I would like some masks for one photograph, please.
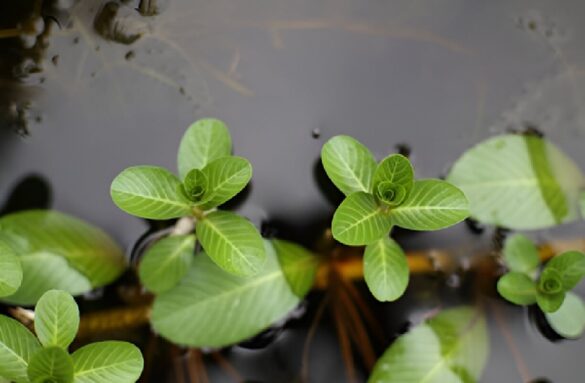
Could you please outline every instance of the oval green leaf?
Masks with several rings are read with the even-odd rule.
[[[52,290],[45,293],[39,300],[35,308],[35,314],[34,323],[35,331],[40,342],[46,347],[54,346],[67,349],[74,339],[78,330],[80,320],[78,307],[75,301],[71,295],[64,291]]]
[[[535,303],[537,291],[535,282],[526,274],[518,272],[510,272],[499,278],[497,285],[497,289],[500,295],[510,302],[519,305],[530,305]]]
[[[299,297],[293,293],[284,273],[279,265],[275,252],[269,242],[265,240],[267,257],[267,261],[259,274],[252,277],[242,277],[227,273],[218,267],[203,253],[196,257],[187,275],[175,288],[156,297],[151,318],[154,329],[163,336],[174,343],[195,347],[221,347],[233,344],[254,336],[275,322],[281,319],[299,303]],[[305,262],[301,257],[297,262]],[[289,263],[289,268],[297,268]]]
[[[355,192],[371,192],[372,188],[372,179],[377,166],[373,155],[363,144],[351,137],[343,135],[339,135],[332,138],[325,143],[321,152],[321,158],[323,166],[328,176],[335,185],[341,191],[347,196]]]
[[[555,313],[545,313],[546,319],[555,332],[564,337],[570,339],[575,339],[580,337],[585,330],[585,305],[580,297],[573,293],[568,292],[560,308]]]
[[[113,180],[110,191],[113,202],[122,210],[132,215],[143,218],[160,220],[177,218],[191,214],[191,203],[184,193],[181,181],[173,174],[164,168],[153,166],[136,166],[125,169]]]
[[[204,249],[211,259],[223,269],[233,274],[242,276],[255,274],[260,271],[266,259],[264,245],[261,237],[256,228],[247,220],[233,213],[224,211],[215,211],[206,216],[203,220],[198,221],[196,227],[197,236]]]
[[[409,280],[409,269],[406,257],[403,251],[397,243],[388,237],[384,237],[366,246],[363,259],[364,267],[364,278],[369,289],[376,299],[380,301],[394,301],[403,295],[407,287]]]
[[[139,349],[131,343],[118,341],[105,341],[90,344],[79,349],[72,354],[74,366],[74,383],[94,383],[98,382],[119,383],[135,383],[141,375],[144,363],[142,355]]]
[[[390,182],[391,184],[398,185],[404,188],[407,196],[409,194],[414,184],[414,170],[409,160],[405,156],[398,154],[393,154],[381,160],[375,171],[373,178],[373,190],[376,190],[377,186],[382,182]]]
[[[577,286],[577,285],[585,275],[585,254],[578,251],[567,251],[552,258],[546,265],[544,270],[553,269],[557,270],[563,283],[563,288],[565,291],[570,290]]]
[[[566,294],[565,292],[561,292],[553,294],[547,294],[537,290],[536,300],[539,307],[544,313],[553,313],[560,309],[564,301]]]
[[[228,201],[245,188],[252,176],[252,167],[248,160],[244,158],[235,156],[231,156],[218,159],[211,162],[203,168],[202,172],[207,176],[208,182],[208,189],[203,198],[204,202],[202,206],[206,210],[220,205]]]
[[[488,354],[489,345],[485,320],[482,314],[469,307],[460,307],[446,310],[397,339],[377,362],[369,379],[368,383],[471,383],[479,380],[484,369]]]
[[[514,229],[540,229],[575,220],[579,217],[579,192],[584,183],[583,175],[575,163],[550,142],[538,137],[517,135],[502,135],[482,142],[465,153],[454,165],[447,179],[462,189],[470,200],[471,216],[481,222]]]
[[[521,273],[529,274],[534,272],[539,265],[540,261],[537,247],[535,245],[532,241],[525,236],[520,234],[514,234],[508,238],[505,242],[503,250],[503,255],[506,265],[509,270]]]
[[[28,383],[28,377],[27,371],[29,362],[33,355],[41,349],[41,345],[33,334],[20,323],[13,319],[0,315],[0,376],[12,381],[19,383]]]
[[[20,260],[16,253],[9,244],[4,241],[0,233],[0,297],[9,296],[16,292],[22,283],[23,273]]]
[[[90,291],[92,288],[90,281],[81,273],[69,265],[66,259],[59,255],[45,252],[40,252],[20,257],[23,270],[23,281],[16,293],[10,296],[2,298],[2,300],[11,303],[21,305],[35,305],[45,292],[54,289],[66,291],[73,295],[79,295]]]
[[[161,239],[148,249],[140,263],[139,268],[139,273],[140,279],[144,286],[150,291],[154,293],[161,293],[174,287],[186,274],[193,260],[195,248],[195,235],[177,235]]]
[[[190,201],[196,202],[200,202],[203,198],[208,189],[208,180],[201,170],[197,169],[191,169],[186,176],[183,183],[185,194]]]
[[[356,192],[347,197],[339,206],[334,214],[332,222],[332,232],[335,239],[342,243],[349,245],[366,245],[375,241],[387,235],[392,225],[392,220],[384,213],[373,195],[363,192]]]
[[[207,118],[199,120],[192,124],[187,130],[182,138],[179,148],[177,161],[178,165],[179,174],[182,180],[191,169],[203,169],[208,163],[219,158],[230,155],[232,148],[231,136],[225,124],[221,120]]]
[[[312,253],[301,246],[291,242],[282,240],[270,240],[277,255],[280,266],[292,290],[299,298],[303,298],[310,290],[313,285],[317,271],[318,263],[317,257]]]
[[[410,194],[404,202],[398,206],[389,210],[389,216],[392,220],[394,224],[400,227],[412,230],[439,230],[457,224],[469,216],[469,208],[467,199],[461,190],[447,182],[439,180],[428,179],[415,181],[413,188]]]
[[[69,383],[73,382],[74,370],[73,361],[70,355],[64,349],[57,347],[49,347],[40,350],[32,357],[28,366],[28,376],[31,383],[44,383],[48,382],[55,383]]]
[[[31,210],[8,215],[0,219],[0,231],[10,233],[20,238],[24,239],[22,249],[17,249],[22,261],[30,254],[41,252],[49,252],[64,257],[72,267],[88,278],[93,287],[100,287],[110,283],[120,276],[126,267],[126,263],[123,250],[115,243],[111,237],[98,228],[76,218],[55,211]],[[72,292],[66,288],[59,288]]]

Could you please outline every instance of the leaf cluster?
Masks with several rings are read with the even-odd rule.
[[[497,288],[500,295],[510,302],[519,305],[529,305],[536,304],[546,315],[547,319],[553,328],[562,335],[569,337],[579,336],[585,328],[585,307],[581,299],[571,292],[585,275],[585,254],[578,251],[567,251],[555,256],[538,272],[540,261],[537,248],[531,240],[520,234],[516,234],[507,239],[503,251],[503,259],[509,271],[498,280]],[[566,317],[571,317],[570,323],[566,323]]]
[[[143,369],[143,360],[140,350],[130,343],[117,341],[106,341],[89,344],[69,354],[68,348],[75,338],[78,330],[80,320],[78,307],[71,294],[60,290],[50,290],[40,298],[35,310],[34,325],[36,336],[18,321],[5,316],[0,316],[0,378],[17,383],[132,383],[137,381]]]
[[[404,292],[408,283],[408,267],[404,254],[398,245],[388,237],[392,227],[396,226],[412,230],[436,230],[448,227],[461,221],[468,216],[468,203],[464,193],[450,183],[436,179],[415,180],[414,170],[409,160],[400,154],[392,154],[377,163],[369,149],[352,137],[342,135],[331,138],[322,148],[321,157],[323,166],[329,178],[346,197],[336,210],[332,222],[332,233],[335,239],[344,244],[354,246],[365,245],[364,262],[364,273],[367,284],[374,296],[381,301],[391,301],[400,297]]]

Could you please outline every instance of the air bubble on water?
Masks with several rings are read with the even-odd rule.
[[[320,138],[321,134],[321,130],[318,128],[316,128],[312,130],[312,136],[315,140],[316,139]]]

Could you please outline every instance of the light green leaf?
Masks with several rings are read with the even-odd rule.
[[[90,281],[92,286],[99,287],[110,283],[120,276],[127,266],[123,251],[108,235],[98,228],[76,218],[55,211],[33,210],[11,214],[0,218],[0,231],[9,233],[23,240],[22,249],[18,249],[22,261],[31,254],[42,252],[49,252],[64,257],[72,267],[84,275]],[[71,292],[71,289],[59,288]]]
[[[219,158],[231,155],[232,146],[231,137],[225,124],[221,121],[214,119],[201,119],[192,124],[185,133],[181,141],[178,152],[178,168],[181,178],[184,178],[189,171],[193,169],[203,169],[208,163]]]
[[[392,224],[391,219],[384,213],[373,195],[363,192],[357,192],[348,196],[339,206],[335,212],[332,222],[332,232],[335,239],[342,243],[349,245],[365,245],[373,242],[388,234]]]
[[[203,220],[198,221],[196,227],[197,236],[204,249],[211,259],[223,269],[236,275],[253,275],[260,271],[265,261],[266,257],[262,239],[256,228],[247,220],[233,213],[224,211],[215,211],[206,216]]]
[[[139,266],[139,272],[140,280],[147,289],[155,293],[161,293],[174,287],[184,276],[187,272],[193,260],[196,240],[194,235],[175,235],[160,240],[147,250]]]
[[[560,276],[565,291],[573,289],[581,280],[585,274],[585,254],[578,251],[567,251],[552,258],[546,265],[544,270],[553,269],[557,270]]]
[[[41,347],[38,341],[33,334],[20,323],[10,318],[0,315],[0,376],[12,381],[19,383],[27,383],[28,379],[27,370],[30,359]]]
[[[231,156],[218,159],[211,162],[203,168],[202,172],[207,176],[208,181],[208,189],[203,198],[203,208],[207,209],[218,206],[230,200],[242,190],[248,183],[252,176],[252,167],[248,160],[244,158],[235,156]]]
[[[585,305],[579,296],[573,293],[568,292],[560,308],[555,313],[545,313],[547,321],[556,333],[566,338],[571,339],[579,338],[585,330]]]
[[[539,278],[538,284],[538,288],[540,292],[547,294],[557,294],[565,291],[563,288],[562,274],[558,270],[552,267],[545,267],[542,272]]]
[[[35,331],[39,340],[44,347],[55,346],[67,349],[76,336],[80,320],[78,307],[75,301],[71,295],[64,291],[52,290],[45,293],[39,300],[35,308],[35,316],[34,321]]]
[[[579,217],[579,192],[584,183],[583,175],[575,163],[550,142],[534,136],[502,135],[482,142],[465,153],[454,165],[447,179],[462,189],[470,200],[471,216],[481,222],[516,229],[540,229],[575,220]]]
[[[16,292],[22,282],[23,274],[20,260],[16,253],[8,243],[4,241],[2,233],[0,233],[0,297],[8,296]]]
[[[456,187],[444,181],[431,179],[414,181],[414,186],[410,194],[402,204],[389,210],[389,215],[395,225],[412,230],[436,230],[446,228],[462,221],[469,216],[468,202],[463,192]]]
[[[529,274],[535,271],[540,262],[538,250],[533,242],[525,236],[520,234],[514,234],[508,238],[505,242],[503,250],[503,254],[506,265],[509,270]]]
[[[530,305],[535,303],[537,291],[535,282],[526,274],[518,272],[509,272],[503,276],[498,280],[497,289],[500,295],[512,303],[519,305]]]
[[[340,135],[332,138],[324,144],[321,153],[321,158],[323,166],[328,176],[335,185],[347,196],[355,192],[372,192],[372,180],[377,165],[372,153],[362,144],[353,138],[345,135]]]
[[[315,255],[303,247],[291,242],[282,240],[270,240],[273,246],[282,270],[292,290],[299,298],[303,298],[309,291],[313,285],[317,270],[318,264],[318,260]]]
[[[208,180],[201,170],[197,169],[193,169],[188,172],[183,182],[185,194],[189,200],[196,203],[201,201],[208,189]]]
[[[409,280],[409,269],[405,254],[398,244],[388,237],[384,237],[366,246],[364,254],[364,277],[367,285],[374,297],[380,301],[394,301],[403,295],[407,287]]]
[[[485,320],[482,314],[469,307],[461,307],[446,310],[397,339],[386,351],[376,364],[368,382],[373,383],[466,383],[477,382],[480,378],[486,363],[489,345]]]
[[[131,343],[118,341],[104,341],[90,344],[79,349],[72,354],[74,366],[74,383],[135,383],[141,375],[144,363],[142,355],[139,349]]]
[[[45,292],[53,289],[64,290],[75,296],[88,292],[92,289],[90,282],[85,276],[70,266],[65,258],[51,253],[42,252],[21,256],[21,262],[23,270],[23,281],[20,287],[15,294],[1,299],[10,303],[21,305],[34,305]]]
[[[544,293],[537,289],[537,293],[536,300],[538,305],[541,310],[546,313],[553,313],[557,311],[562,305],[564,301],[566,294],[564,291],[558,293],[552,294],[548,294]]]
[[[376,169],[373,178],[373,190],[375,191],[378,185],[382,182],[390,182],[391,184],[398,185],[404,188],[407,196],[410,192],[414,183],[414,170],[409,160],[405,156],[398,154],[392,154],[382,160]]]
[[[204,254],[197,255],[187,276],[174,288],[156,297],[153,309],[151,321],[155,330],[173,343],[195,347],[221,347],[233,344],[254,336],[275,322],[281,319],[299,303],[299,298],[293,292],[279,264],[273,248],[268,241],[265,241],[267,257],[267,261],[259,274],[252,277],[241,277],[227,273],[218,267]],[[305,262],[304,258],[299,258],[297,262]]]
[[[191,203],[184,194],[182,183],[176,176],[164,168],[153,166],[136,166],[125,169],[114,179],[111,185],[111,197],[114,203],[122,210],[137,217],[162,220],[183,217],[191,214]]]
[[[30,361],[28,368],[28,377],[32,383],[69,383],[73,382],[74,369],[72,357],[64,350],[58,347],[49,347],[40,350],[34,354]]]

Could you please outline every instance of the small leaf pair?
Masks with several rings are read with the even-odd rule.
[[[407,158],[398,154],[390,155],[377,164],[371,152],[362,144],[350,136],[334,136],[323,146],[321,157],[324,168],[331,181],[347,196],[335,212],[332,223],[332,232],[335,239],[344,244],[355,246],[367,245],[364,256],[364,272],[366,281],[371,291],[376,298],[383,301],[390,301],[399,298],[404,292],[408,283],[408,267],[404,254],[398,245],[388,237],[391,227],[397,226],[412,230],[438,230],[455,224],[468,217],[468,203],[466,197],[458,188],[444,181],[433,179],[415,180],[413,167]]]
[[[137,166],[126,169],[113,180],[111,187],[111,196],[117,206],[128,213],[142,218],[163,220],[184,217],[193,217],[196,221],[196,236],[164,239],[145,255],[141,275],[153,292],[162,292],[174,286],[188,271],[195,245],[195,240],[198,239],[208,255],[218,266],[231,273],[244,276],[258,273],[265,261],[265,252],[260,234],[249,221],[233,213],[214,209],[233,198],[248,184],[252,175],[252,167],[246,159],[231,155],[231,137],[225,124],[216,119],[202,119],[189,126],[181,141],[177,160],[180,179],[167,169],[151,166]],[[163,261],[165,266],[159,269],[156,264]]]
[[[518,305],[530,305],[536,303],[545,314],[550,324],[559,334],[569,337],[579,336],[585,328],[585,307],[580,298],[571,291],[585,275],[585,254],[577,251],[567,251],[552,258],[544,267],[537,279],[536,277],[540,261],[537,248],[527,237],[518,234],[511,237],[506,241],[503,251],[503,256],[509,272],[500,278],[497,285],[498,292],[507,300]],[[564,317],[568,315],[573,319],[568,322]]]
[[[0,316],[0,378],[19,383],[39,383],[43,382],[64,383],[134,383],[139,377],[143,368],[143,358],[138,348],[128,342],[109,341],[90,344],[79,349],[70,355],[67,349],[76,336],[80,321],[78,308],[72,296],[64,291],[50,290],[40,298],[35,310],[34,326],[37,337],[20,323],[6,316]]]

